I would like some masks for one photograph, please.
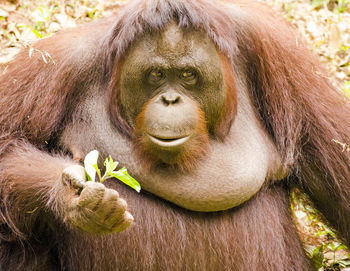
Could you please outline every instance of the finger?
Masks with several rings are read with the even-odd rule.
[[[133,223],[134,219],[132,215],[128,212],[126,211],[123,216],[121,220],[120,220],[112,226],[111,231],[114,232],[119,232],[124,230],[130,226]]]
[[[91,210],[85,208],[79,211],[72,211],[68,219],[72,224],[83,230],[87,232],[98,234],[118,232],[122,231],[129,227],[132,223],[134,219],[133,219],[132,215],[128,212],[123,213],[114,224],[108,224],[102,221],[96,213]]]
[[[62,181],[64,185],[67,185],[72,186],[75,188],[83,188],[83,187],[85,184],[85,171],[83,167],[78,165],[73,165],[64,169],[62,173]]]
[[[87,232],[94,233],[106,233],[111,232],[111,230],[108,226],[101,222],[100,218],[98,217],[96,213],[89,209],[83,208],[84,209],[72,211],[68,219],[72,224],[83,230]]]
[[[105,187],[104,185],[100,183],[90,182],[86,182],[85,186],[77,200],[77,204],[78,206],[93,210],[98,208],[98,207],[101,203],[104,196],[105,191]]]
[[[93,209],[99,215],[103,221],[104,219],[105,221],[105,217],[111,212],[115,209],[116,202],[118,201],[119,196],[118,192],[112,189],[106,189],[102,200],[98,206],[95,206],[99,208]]]
[[[86,184],[86,182],[82,180],[74,179],[72,179],[70,183],[71,186],[75,189],[79,189],[79,190],[83,189]]]
[[[127,207],[127,205],[126,201],[122,199],[118,199],[112,206],[108,213],[105,213],[105,217],[103,219],[104,223],[112,227],[113,225],[121,219],[126,211]]]
[[[98,234],[107,233],[111,233],[111,229],[108,227],[107,226],[95,221],[89,221],[86,223],[80,221],[76,226],[85,231],[91,233]]]

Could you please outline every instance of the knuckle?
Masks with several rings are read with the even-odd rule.
[[[119,194],[116,190],[112,189],[106,189],[106,197],[108,201],[118,200],[117,199],[119,198]]]
[[[134,221],[134,217],[132,216],[130,212],[126,211],[124,214],[124,218],[123,216],[125,222],[130,223],[130,224]]]
[[[79,165],[72,165],[65,168],[64,169],[62,173],[63,175],[76,177],[79,178],[79,177],[81,178],[86,175],[83,167]]]
[[[92,209],[102,201],[103,197],[103,193],[99,193],[93,190],[87,190],[83,189],[83,190],[80,196],[79,195],[78,206],[79,206],[87,208]]]
[[[127,211],[125,212],[124,212],[122,217],[114,224],[114,227],[120,225],[122,225],[126,223],[130,223],[131,224],[134,220],[133,216]]]
[[[127,203],[124,199],[120,199],[120,197],[117,201],[117,205],[119,210],[126,210],[127,208]]]
[[[124,230],[130,226],[133,223],[134,219],[132,215],[128,212],[125,212],[122,219],[116,222],[111,228],[113,232],[119,232]]]
[[[105,186],[102,184],[97,182],[89,181],[87,182],[86,183],[86,189],[87,189],[98,192],[99,191],[105,191]]]
[[[61,177],[62,181],[64,185],[70,185],[81,188],[84,186],[85,178],[85,173],[84,168],[78,165],[72,165],[63,169]]]

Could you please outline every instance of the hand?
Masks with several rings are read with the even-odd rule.
[[[83,166],[74,165],[65,168],[62,174],[61,183],[63,186],[62,192],[66,194],[60,199],[65,201],[65,206],[66,220],[83,230],[92,233],[106,233],[119,232],[130,226],[133,221],[132,215],[126,211],[127,205],[126,201],[120,198],[118,192],[112,189],[106,188],[103,184],[90,181],[85,182],[85,172]]]

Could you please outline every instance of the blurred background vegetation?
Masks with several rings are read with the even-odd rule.
[[[0,63],[6,63],[21,49],[28,46],[35,50],[31,45],[34,41],[52,35],[58,31],[100,18],[111,15],[118,7],[124,4],[128,0],[52,0],[48,1],[40,0],[0,0]],[[319,55],[321,62],[329,69],[329,78],[338,89],[350,97],[350,0],[260,0],[272,6],[276,11],[281,13],[292,26],[296,28],[307,41],[311,49]],[[326,223],[307,197],[300,190],[295,190],[291,195],[291,209],[298,229],[308,255],[313,259],[318,270],[345,270],[350,271],[350,251],[336,237],[333,231]],[[343,148],[338,143],[333,146],[341,151],[349,151],[350,148]],[[41,51],[44,61],[50,61],[50,55]]]

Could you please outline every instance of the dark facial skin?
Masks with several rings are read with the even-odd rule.
[[[189,30],[184,32],[172,23],[165,31],[158,35],[154,36],[145,36],[133,45],[124,59],[124,63],[129,63],[123,66],[120,89],[121,93],[121,104],[128,109],[125,116],[130,124],[134,124],[137,116],[141,111],[143,106],[151,99],[157,100],[157,96],[162,96],[166,99],[175,99],[172,104],[184,108],[190,98],[198,104],[204,112],[207,120],[211,128],[219,116],[224,103],[225,95],[220,59],[214,45],[211,40],[200,32]],[[177,97],[180,99],[173,104]],[[163,108],[168,106],[166,101]]]
[[[170,24],[166,30],[158,35],[145,36],[132,46],[124,59],[124,63],[121,75],[120,94],[121,103],[126,120],[135,130],[136,140],[142,145],[137,148],[141,148],[155,160],[171,165],[185,163],[183,159],[193,157],[189,150],[191,145],[202,145],[201,148],[206,148],[208,132],[212,133],[220,117],[225,99],[225,94],[220,59],[214,45],[206,36],[199,32],[191,30],[185,32],[181,30],[174,24]]]

